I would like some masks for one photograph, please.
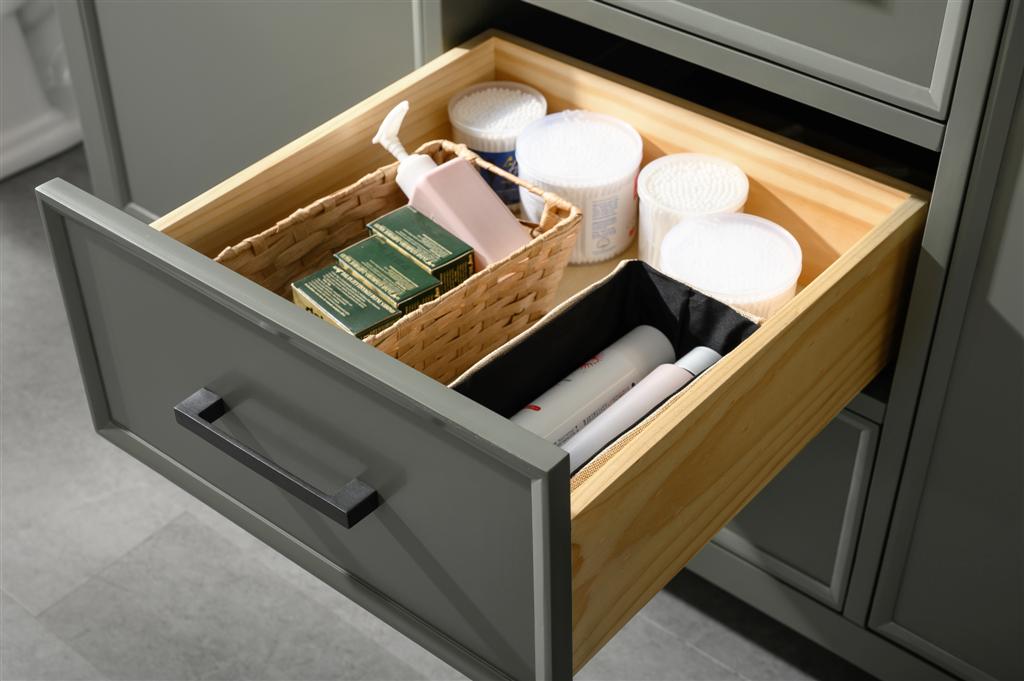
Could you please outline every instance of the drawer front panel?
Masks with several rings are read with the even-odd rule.
[[[62,264],[65,293],[75,288],[88,323],[91,349],[102,385],[108,421],[157,449],[423,621],[502,672],[515,677],[532,677],[551,647],[536,637],[547,628],[548,601],[539,599],[545,588],[547,547],[533,544],[547,539],[545,474],[507,465],[458,427],[413,405],[397,403],[376,381],[352,368],[337,370],[302,349],[288,331],[270,320],[252,320],[189,284],[175,267],[175,256],[193,255],[189,250],[126,216],[119,226],[137,234],[141,248],[167,251],[154,261],[141,256],[109,230],[91,228],[84,216],[57,224],[48,220],[56,246],[65,242],[70,261]],[[221,395],[229,409],[214,426],[315,488],[333,494],[356,476],[379,492],[381,505],[349,530],[187,430],[174,419],[173,407],[201,387]],[[268,292],[264,306],[333,330]],[[99,203],[89,197],[75,196],[79,209]],[[559,548],[567,552],[567,530]],[[206,260],[204,267],[224,269]]]
[[[923,2],[836,0],[813,3],[813,10],[802,0],[770,0],[758,2],[722,2],[699,0],[602,0],[604,3],[757,56],[932,117],[946,118],[970,4],[965,0]]]

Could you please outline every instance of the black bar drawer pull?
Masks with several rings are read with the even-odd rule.
[[[299,478],[231,436],[216,429],[213,423],[227,412],[228,408],[223,399],[205,388],[201,388],[174,407],[175,420],[181,425],[282,489],[349,529],[379,506],[379,496],[373,488],[358,479],[353,479],[333,495],[325,493]]]

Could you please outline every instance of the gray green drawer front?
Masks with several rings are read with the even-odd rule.
[[[316,555],[346,577],[332,584],[399,628],[473,676],[536,678],[568,675],[570,582],[567,463],[563,454],[443,386],[316,319],[282,299],[61,180],[54,180],[38,190],[97,428],[119,443],[129,438],[186,469],[194,479],[220,491],[251,514],[251,523],[268,525],[299,547],[291,556],[311,569],[307,556]],[[215,428],[311,487],[331,495],[356,478],[379,494],[379,505],[349,527],[264,472],[229,455],[176,421],[174,407],[202,388],[223,398],[226,409],[216,419]]]
[[[876,446],[878,426],[845,410],[833,421],[716,536],[713,542],[778,579],[837,610],[842,609]]]
[[[716,1],[702,0],[604,0],[606,3],[877,98],[934,118],[946,118],[969,8],[967,0],[935,0],[928,2],[909,2],[905,0],[826,0],[810,3],[805,0]]]

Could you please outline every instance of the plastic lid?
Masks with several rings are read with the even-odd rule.
[[[749,182],[745,173],[735,164],[720,157],[695,153],[681,153],[663,156],[646,165],[640,172],[637,189],[641,200],[680,215],[699,215],[740,211],[745,205],[749,189]]]
[[[794,289],[802,267],[802,253],[798,242],[790,233],[775,223],[757,216],[739,213],[713,215],[685,218],[669,231],[661,245],[659,267],[664,273],[724,302],[741,306],[767,301]]]
[[[598,185],[615,183],[635,173],[641,161],[643,148],[642,140],[636,130],[626,122],[611,116],[580,110],[567,110],[544,117],[530,124],[518,136],[516,151],[521,176],[555,186]]]
[[[454,128],[472,138],[508,142],[514,147],[516,137],[525,126],[545,115],[547,108],[546,99],[538,90],[521,83],[510,81],[491,81],[472,86],[459,92],[449,101],[448,114]]]
[[[398,160],[402,160],[409,155],[402,144],[399,137],[399,131],[410,106],[407,100],[402,100],[383,119],[372,141],[376,144],[380,144]]]
[[[704,346],[697,346],[688,352],[675,363],[675,365],[687,371],[695,377],[699,375],[708,369],[722,357],[719,353],[712,349]]]

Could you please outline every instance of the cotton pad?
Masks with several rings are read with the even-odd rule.
[[[802,266],[802,252],[799,244],[787,230],[764,218],[742,213],[724,214],[685,218],[668,232],[661,244],[659,267],[664,273],[712,297],[755,316],[768,317],[794,295]]]

